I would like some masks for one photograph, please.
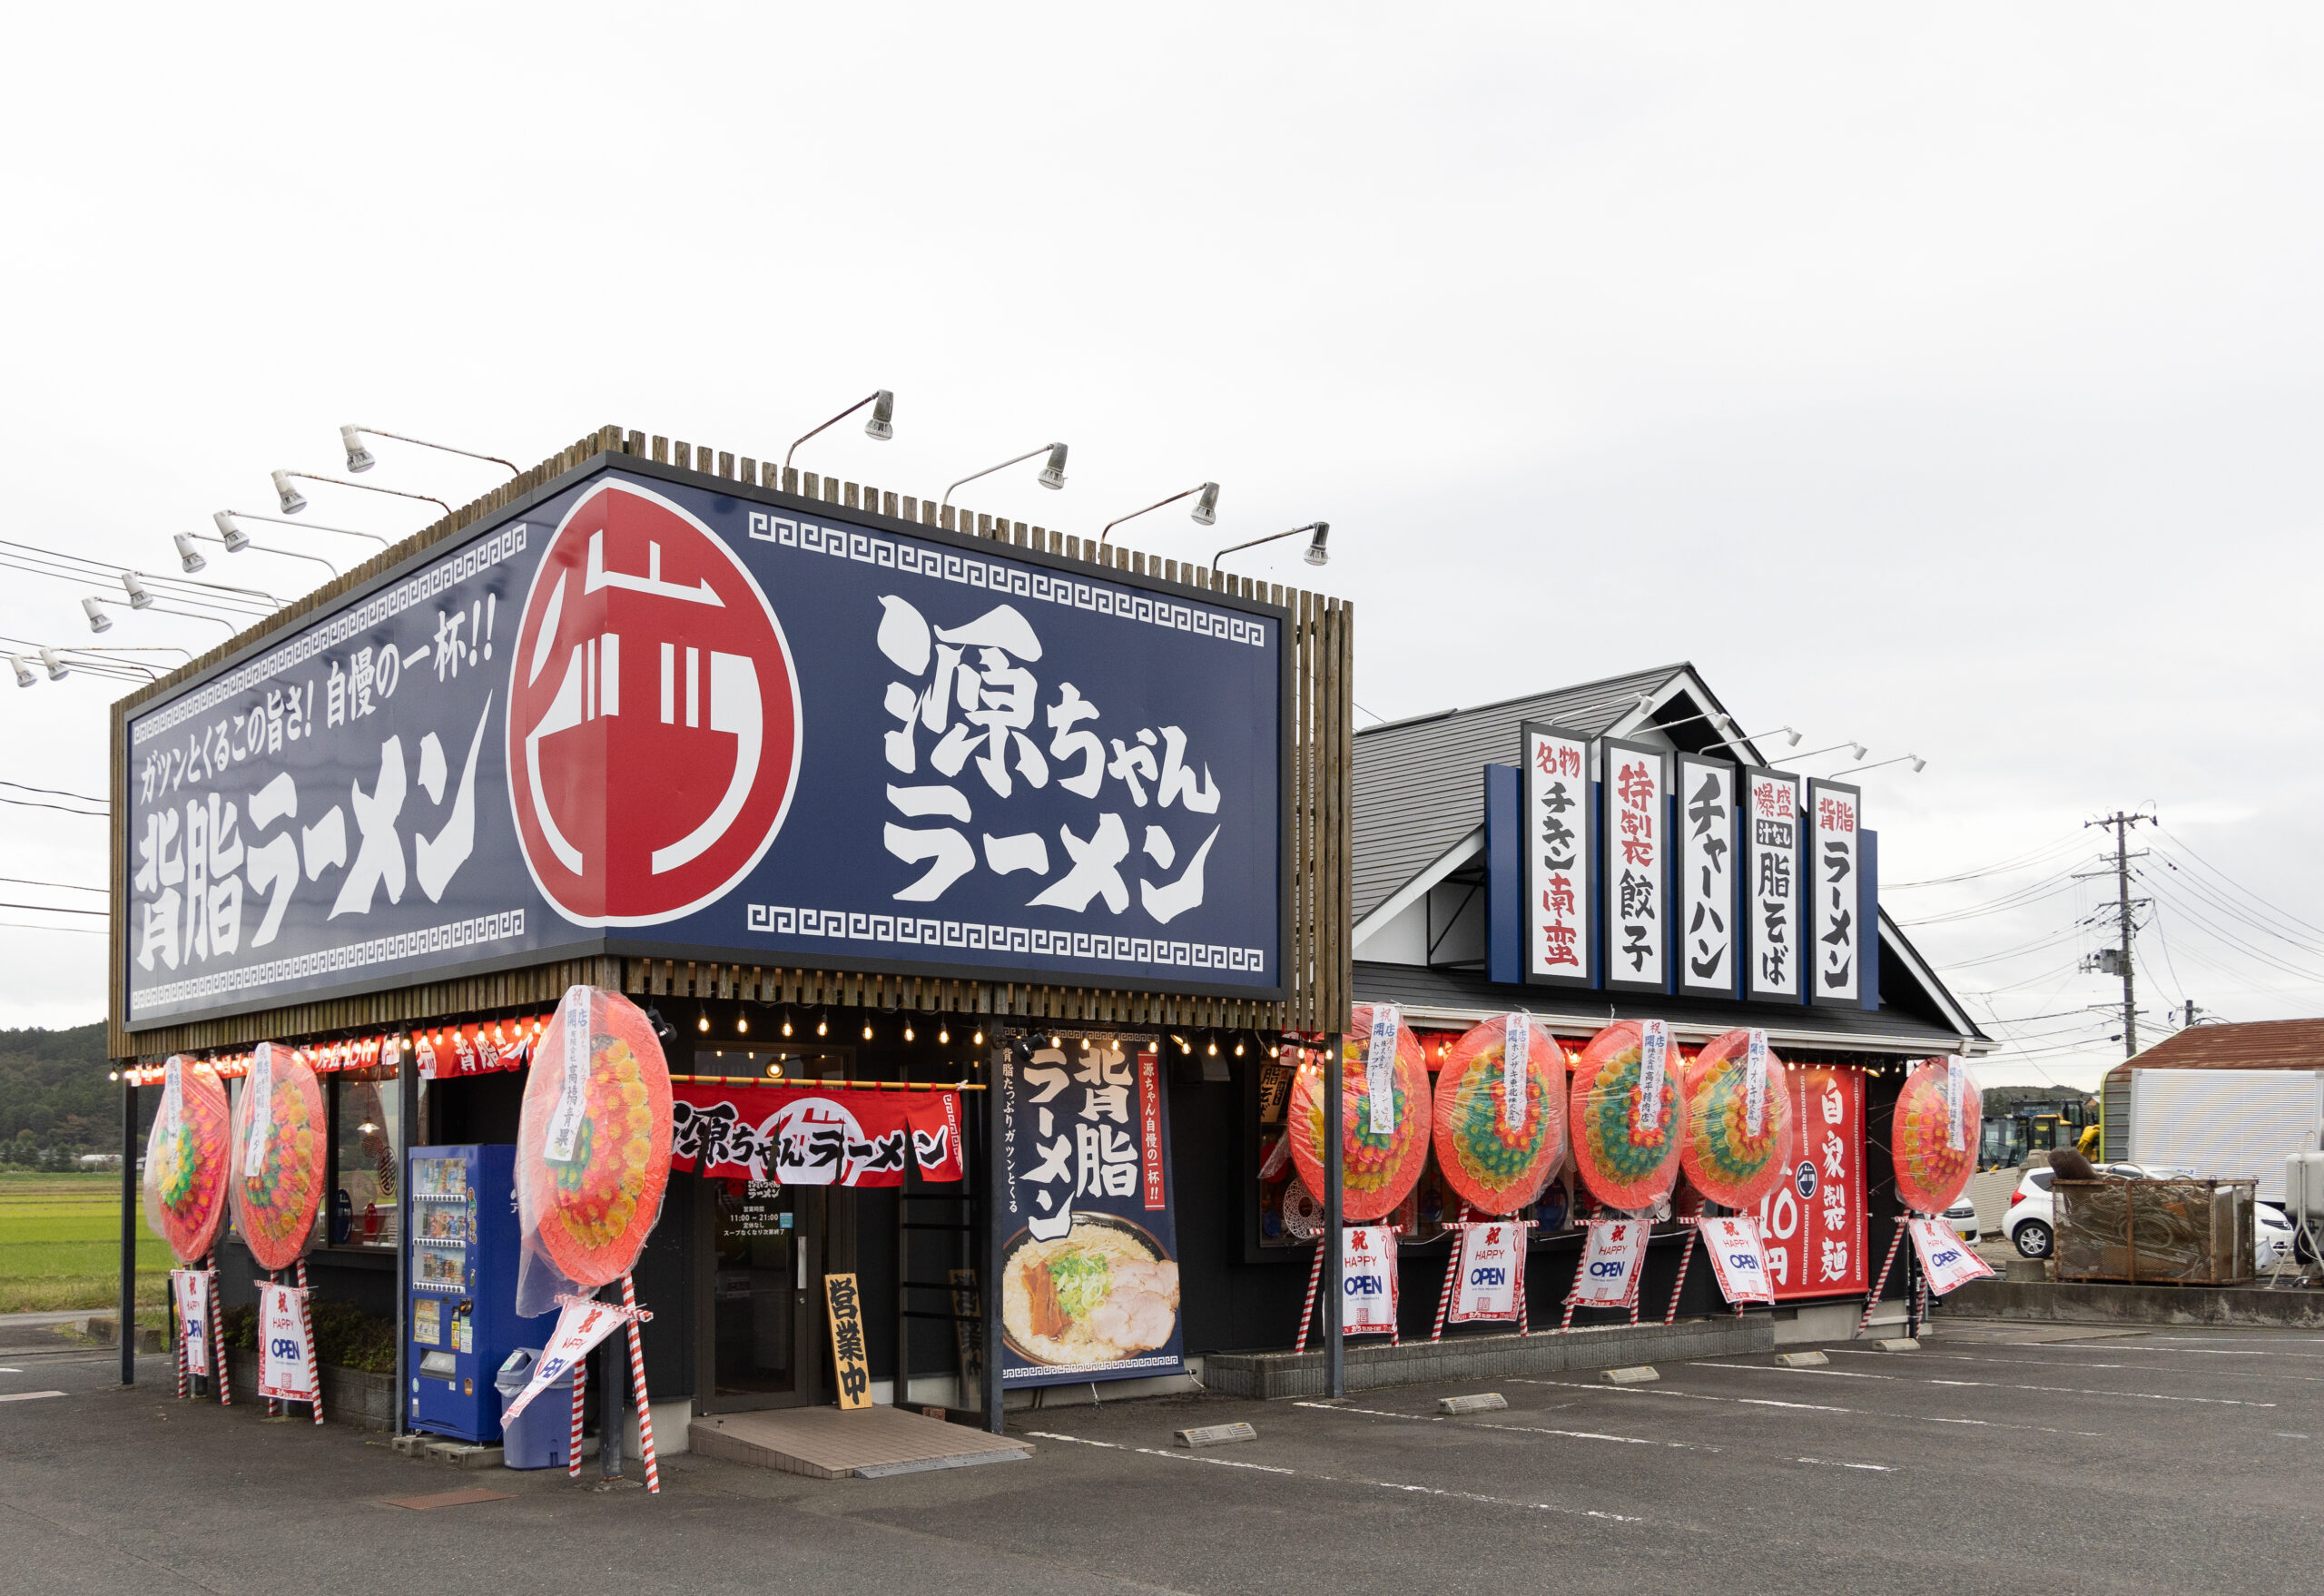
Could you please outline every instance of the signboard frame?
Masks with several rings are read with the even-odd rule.
[[[1853,783],[1812,777],[1807,783],[1807,803],[1802,815],[1805,858],[1800,880],[1812,896],[1805,912],[1807,947],[1813,954],[1803,969],[1810,1004],[1817,1007],[1860,1008],[1864,985],[1866,930],[1862,914],[1864,868],[1862,787]],[[1827,880],[1821,823],[1821,800],[1829,795],[1844,795],[1850,804],[1851,824],[1848,831],[1847,873],[1852,879],[1845,884]],[[1849,917],[1852,936],[1848,987],[1844,990],[1826,991],[1821,950],[1836,912]],[[1842,901],[1837,911],[1828,902],[1827,888],[1840,893]]]
[[[1743,784],[1738,768],[1734,763],[1681,752],[1673,759],[1676,821],[1671,851],[1675,864],[1675,990],[1685,995],[1735,999],[1744,977],[1744,930],[1738,910],[1742,854],[1737,844]],[[1709,839],[1725,842],[1724,894],[1698,892],[1693,884],[1709,846],[1697,843],[1689,812],[1692,771],[1714,774],[1726,784],[1727,815],[1724,829]],[[1691,924],[1697,908],[1715,905],[1726,921],[1726,979],[1707,980],[1693,973]]]
[[[609,955],[915,975],[932,979],[1147,991],[1281,1003],[1292,997],[1294,850],[1292,844],[1296,672],[1294,645],[1298,618],[1288,606],[1118,566],[1098,567],[1088,560],[712,475],[625,453],[604,449],[301,615],[297,621],[248,638],[229,655],[125,713],[119,730],[123,780],[136,725],[260,657],[319,629],[424,571],[459,557],[607,474],[648,487],[669,485],[733,502],[745,521],[753,511],[801,517],[882,537],[906,537],[996,562],[1069,576],[1076,584],[1132,589],[1214,612],[1226,611],[1274,623],[1275,812],[1272,837],[1254,836],[1254,847],[1273,847],[1275,901],[1269,981],[1230,983],[1095,961],[1061,966],[915,957],[899,944],[877,944],[879,951],[852,952],[842,941],[827,950],[717,944],[566,922],[545,904],[541,911],[560,934],[547,944],[429,964],[399,963],[387,974],[330,970],[305,981],[294,998],[278,990],[139,1015],[131,1003],[134,936],[122,941],[113,974],[123,1026],[136,1031],[280,1009],[287,1003],[352,997],[593,956]],[[137,841],[130,805],[113,821],[118,901],[130,906]],[[749,886],[740,876],[718,895],[718,901],[737,901]]]
[[[1807,924],[1804,908],[1806,853],[1801,828],[1805,820],[1806,777],[1771,767],[1742,766],[1738,785],[1743,795],[1738,805],[1748,827],[1738,826],[1738,842],[1748,840],[1747,867],[1741,876],[1745,960],[1745,1002],[1800,1002]],[[1762,980],[1760,961],[1768,940],[1762,920],[1763,899],[1758,886],[1762,852],[1770,849],[1781,852],[1789,872],[1791,905],[1786,927],[1792,963],[1787,982],[1774,983]],[[1792,834],[1788,844],[1761,843],[1758,816],[1753,811],[1753,789],[1763,779],[1788,784],[1792,801]]]

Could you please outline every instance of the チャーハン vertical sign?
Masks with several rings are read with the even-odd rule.
[[[1525,934],[1524,979],[1531,983],[1588,986],[1592,983],[1594,915],[1588,737],[1548,725],[1527,722],[1522,727],[1521,849],[1521,874]]]
[[[1613,990],[1659,992],[1668,990],[1669,914],[1666,899],[1669,858],[1666,809],[1668,784],[1665,750],[1609,738],[1600,743],[1604,820],[1607,987]]]
[[[1737,772],[1733,764],[1682,754],[1676,759],[1679,807],[1677,861],[1679,946],[1677,975],[1679,990],[1696,995],[1732,997],[1737,990],[1736,861],[1735,840]]]
[[[1157,1055],[1144,1038],[1061,1038],[1055,1048],[1041,1035],[1008,1049],[1001,1062],[1001,1302],[1003,1383],[1013,1388],[1181,1373],[1183,1334],[1173,1208],[1166,1181],[1169,1158],[1167,1104]]]
[[[1759,1000],[1796,999],[1800,995],[1801,905],[1798,881],[1800,781],[1797,775],[1748,767],[1743,773],[1748,967],[1748,998]]]
[[[1860,943],[1867,930],[1859,922],[1858,836],[1860,788],[1818,779],[1809,781],[1809,830],[1812,918],[1811,999],[1817,1003],[1857,1007],[1859,999]]]

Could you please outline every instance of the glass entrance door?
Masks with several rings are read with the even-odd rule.
[[[805,1328],[805,1260],[817,1243],[812,1226],[820,1206],[801,1201],[797,1189],[770,1183],[712,1181],[710,1340],[713,1407],[780,1406],[795,1398]]]

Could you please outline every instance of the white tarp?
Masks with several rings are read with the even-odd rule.
[[[2280,1202],[2285,1197],[2286,1159],[2293,1152],[2319,1148],[2319,1120],[2324,1120],[2324,1070],[2132,1069],[2129,1160],[2142,1166],[2191,1169],[2201,1178],[2256,1178],[2260,1199]]]

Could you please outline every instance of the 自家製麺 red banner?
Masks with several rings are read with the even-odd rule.
[[[774,1181],[789,1185],[886,1187],[901,1185],[908,1161],[929,1181],[946,1182],[962,1179],[960,1095],[957,1091],[897,1092],[816,1086],[673,1084],[672,1167],[710,1177]]]

